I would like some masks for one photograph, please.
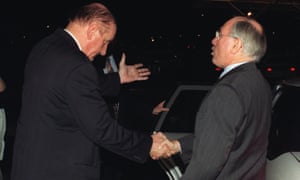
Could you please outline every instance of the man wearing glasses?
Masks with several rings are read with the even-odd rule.
[[[212,41],[212,62],[218,67],[223,69],[218,81],[203,101],[196,118],[194,137],[176,140],[166,144],[169,148],[169,154],[175,153],[181,151],[182,155],[192,149],[192,154],[191,159],[181,180],[190,180],[201,179],[210,180],[214,179],[247,180],[261,180],[265,179],[266,154],[267,153],[268,135],[271,119],[271,92],[269,84],[255,65],[264,56],[267,47],[265,34],[262,26],[256,21],[247,17],[238,16],[228,20],[216,34]]]

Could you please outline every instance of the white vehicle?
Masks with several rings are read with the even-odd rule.
[[[300,180],[300,112],[300,78],[293,78],[291,79],[284,80],[274,86],[273,107],[272,121],[272,125],[270,130],[269,147],[268,151],[267,172],[266,180]]]

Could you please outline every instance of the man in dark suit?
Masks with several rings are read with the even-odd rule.
[[[192,154],[191,159],[182,178],[182,180],[244,180],[265,180],[266,155],[268,142],[268,135],[271,119],[271,92],[269,84],[264,78],[258,69],[255,63],[259,61],[265,53],[266,49],[266,39],[263,28],[258,22],[253,19],[238,16],[227,21],[220,29],[212,41],[212,61],[216,66],[224,69],[218,81],[202,102],[201,106],[197,114],[195,128],[195,133],[193,138],[187,137],[178,141],[174,140],[172,144],[168,144],[171,151],[169,153],[174,153],[180,151],[184,154],[192,149]]]
[[[102,96],[104,90],[101,85],[100,78],[95,67],[92,63],[95,56],[99,54],[105,56],[108,45],[113,39],[116,33],[116,26],[114,17],[106,7],[99,3],[91,3],[81,8],[71,19],[65,29],[59,29],[38,43],[32,50],[26,63],[23,88],[21,113],[18,121],[14,147],[11,176],[11,180],[100,180],[101,155],[98,150],[100,146],[134,161],[142,163],[146,161],[150,155],[158,153],[158,144],[163,140],[160,135],[141,134],[124,128],[118,124],[116,120],[111,117],[106,103]],[[129,79],[123,79],[126,83]]]

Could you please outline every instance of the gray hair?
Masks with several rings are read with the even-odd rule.
[[[243,47],[243,53],[250,57],[252,57],[254,61],[258,62],[265,54],[267,49],[267,42],[265,34],[263,31],[261,32],[251,23],[252,19],[248,18],[245,18],[245,20],[240,20],[235,23],[232,27],[231,32],[230,34],[235,37],[237,37],[242,41]]]

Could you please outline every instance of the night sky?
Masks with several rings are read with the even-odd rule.
[[[229,18],[235,15],[245,14],[249,11],[253,11],[253,16],[257,18],[265,27],[269,42],[269,50],[278,53],[278,49],[285,51],[299,51],[299,42],[300,22],[300,9],[299,5],[280,5],[282,6],[264,4],[254,5],[255,4],[236,3],[230,4],[225,2],[203,3],[199,0],[177,1],[166,0],[136,1],[106,0],[102,0],[103,3],[106,4],[115,16],[118,24],[118,31],[117,38],[120,42],[136,44],[144,44],[153,36],[161,36],[161,39],[167,41],[181,35],[187,40],[193,40],[199,36],[206,47],[210,47],[210,41],[218,27]],[[3,48],[13,49],[15,52],[19,50],[26,51],[39,39],[52,32],[58,27],[63,27],[67,22],[68,15],[78,7],[92,1],[88,0],[73,0],[72,3],[64,3],[56,0],[50,1],[36,1],[30,0],[18,2],[12,1],[6,2],[1,5],[2,9],[0,13],[2,19],[1,23],[2,41]]]
[[[256,5],[252,4],[217,2],[210,3],[200,0],[141,0],[137,1],[123,0],[106,0],[101,2],[105,3],[115,16],[118,26],[117,36],[111,47],[110,52],[118,54],[125,51],[128,64],[141,62],[148,66],[152,72],[150,80],[136,84],[144,87],[159,88],[166,86],[172,86],[184,82],[193,82],[200,83],[215,82],[220,72],[216,70],[211,61],[211,40],[214,36],[217,29],[227,20],[236,15],[243,15],[251,11],[253,15],[265,28],[268,41],[268,51],[261,63],[262,70],[270,65],[278,67],[280,71],[267,72],[268,78],[277,80],[292,75],[300,75],[300,5],[286,5],[262,4]],[[29,1],[2,1],[0,14],[1,20],[1,46],[0,75],[6,82],[7,88],[3,97],[7,116],[7,149],[11,148],[9,137],[14,137],[16,122],[19,115],[23,80],[23,72],[27,56],[34,44],[42,38],[53,32],[58,26],[63,28],[67,21],[68,15],[80,6],[93,1],[83,0],[73,0],[63,4],[63,0],[41,1],[27,0]],[[291,66],[296,67],[295,73],[286,70]],[[8,149],[6,157],[10,163],[11,153]],[[159,91],[153,91],[162,96],[166,97]]]
[[[270,63],[288,59],[291,60],[299,59],[300,45],[300,5],[292,5],[258,4],[215,2],[210,2],[197,0],[179,1],[164,0],[138,1],[106,0],[100,1],[109,7],[116,18],[118,26],[118,31],[115,43],[119,51],[126,51],[129,56],[145,56],[140,60],[153,58],[151,55],[158,54],[164,56],[158,50],[173,54],[187,54],[186,49],[192,50],[193,57],[197,56],[201,59],[205,58],[206,64],[210,62],[210,55],[211,41],[217,29],[228,19],[235,15],[243,15],[250,11],[252,12],[254,17],[264,25],[268,39],[268,52],[265,58],[265,62]],[[1,75],[10,79],[14,76],[20,76],[17,81],[21,81],[22,77],[22,69],[28,53],[33,44],[59,27],[63,27],[67,22],[68,15],[80,6],[93,1],[87,0],[74,0],[70,3],[64,3],[56,0],[50,1],[36,1],[30,0],[17,2],[12,1],[1,3],[2,10],[0,14],[2,18],[1,25],[2,39],[1,43],[2,49],[4,55],[0,65]],[[180,60],[183,61],[189,61],[187,57]],[[130,61],[135,58],[129,58],[128,61]],[[133,64],[137,60],[132,60]],[[12,69],[16,70],[13,74]]]

